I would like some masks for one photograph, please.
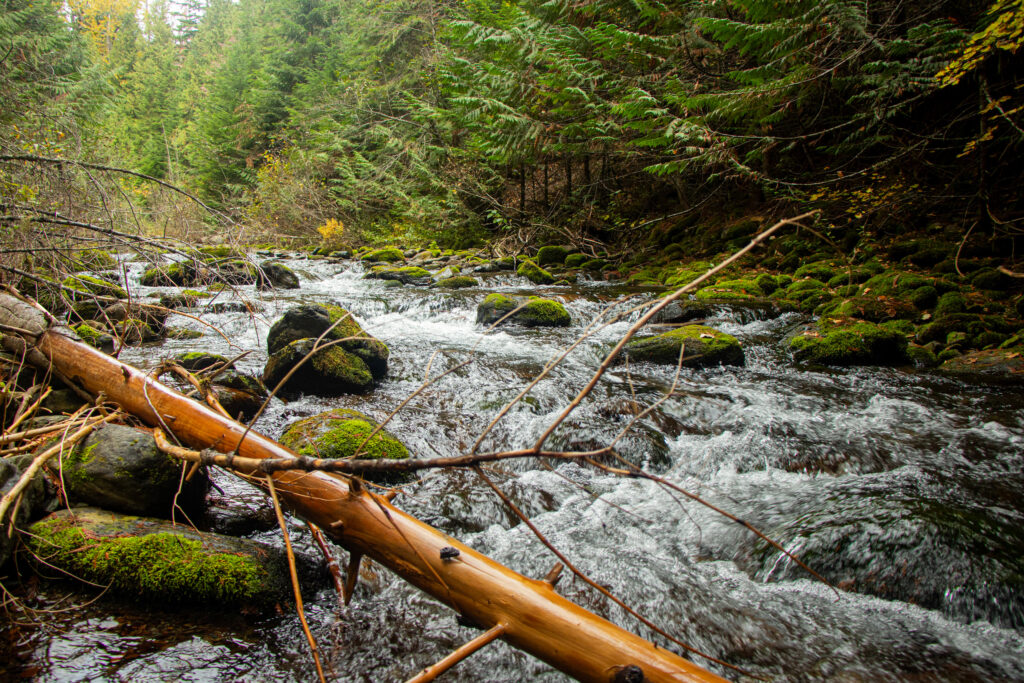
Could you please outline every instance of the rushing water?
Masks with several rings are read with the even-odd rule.
[[[746,342],[746,367],[683,371],[646,365],[616,366],[548,443],[569,450],[607,444],[642,411],[676,389],[618,443],[621,456],[752,523],[803,558],[842,590],[839,594],[812,578],[752,533],[654,481],[620,478],[572,463],[504,462],[492,477],[577,566],[672,633],[701,650],[772,680],[1024,680],[1024,393],[892,369],[811,370],[794,367],[781,342],[801,317],[746,321],[725,312],[713,324]],[[202,317],[225,334],[124,351],[121,358],[144,367],[196,347],[230,356],[251,349],[240,369],[261,372],[269,324],[296,302],[336,302],[346,307],[392,351],[388,377],[369,395],[275,403],[258,426],[276,438],[291,421],[333,407],[353,407],[381,420],[420,385],[473,354],[473,362],[426,388],[388,424],[419,457],[465,453],[505,403],[623,293],[602,282],[542,290],[565,301],[575,324],[566,330],[500,329],[489,334],[473,320],[484,291],[526,291],[528,283],[508,274],[487,276],[481,289],[447,292],[364,281],[359,264],[288,260],[302,278],[302,289],[260,298],[250,287],[238,290],[257,304],[258,314],[208,313]],[[54,586],[40,589],[38,622],[6,630],[12,659],[0,673],[49,681],[156,681],[311,680],[312,670],[295,615],[236,616],[198,610],[153,611],[111,596],[72,610],[89,597]],[[305,598],[308,618],[337,680],[403,681],[477,633],[456,623],[453,613],[379,567],[370,567],[348,609],[327,588]],[[528,576],[543,577],[555,559],[485,486],[467,472],[425,473],[395,504]],[[490,431],[483,449],[530,446],[586,382],[628,321],[599,328]],[[446,674],[448,681],[566,680],[541,662],[497,642]],[[277,543],[262,495],[224,474],[212,505],[223,528],[244,517],[258,520],[246,528],[255,537]],[[647,637],[653,634],[567,576],[558,587],[567,596]],[[292,534],[306,552],[314,552],[297,519]],[[178,315],[169,324],[206,329]]]

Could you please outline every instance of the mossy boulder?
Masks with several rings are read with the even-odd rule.
[[[516,272],[519,275],[526,278],[535,284],[542,285],[554,284],[555,279],[549,272],[542,268],[532,261],[526,260],[521,263]]]
[[[820,261],[803,265],[795,270],[793,274],[795,279],[811,278],[825,282],[836,276],[837,271],[837,267],[835,263],[827,261]]]
[[[899,299],[888,297],[881,296],[877,297],[850,297],[829,308],[826,313],[828,315],[855,318],[872,322],[881,322],[898,319],[905,320],[917,318],[919,314],[918,310],[911,304]]]
[[[114,349],[114,340],[112,336],[106,332],[93,326],[86,321],[74,327],[75,333],[84,341],[90,345],[106,353],[111,353]]]
[[[775,277],[767,273],[763,273],[754,278],[754,282],[760,291],[765,295],[769,295],[778,289],[778,283]]]
[[[167,327],[165,330],[165,335],[168,339],[185,340],[192,340],[201,338],[205,335],[202,331],[181,327]]]
[[[745,357],[741,344],[735,337],[703,325],[687,325],[674,330],[653,336],[629,341],[624,350],[624,357],[631,362],[647,361],[662,364],[674,365],[680,361],[680,352],[683,351],[682,366],[696,368],[723,365],[744,365]]]
[[[305,393],[322,396],[332,396],[349,393],[364,393],[372,387],[374,377],[369,367],[361,358],[337,345],[319,349],[295,371],[281,390],[282,396],[292,396]],[[263,372],[262,380],[267,387],[274,388],[308,355],[313,351],[315,339],[305,338],[291,342],[269,357]]]
[[[162,330],[156,330],[147,322],[137,318],[129,318],[116,323],[114,330],[115,335],[125,343],[131,345],[154,342],[160,340]]]
[[[1021,346],[1017,348],[994,349],[971,351],[946,360],[937,368],[941,373],[967,378],[993,381],[999,383],[1017,384],[1024,381],[1024,357]]]
[[[516,269],[516,258],[512,256],[505,256],[494,260],[493,263],[497,266],[499,270],[511,271]]]
[[[146,270],[139,281],[142,286],[176,286],[181,287],[201,284],[212,279],[212,271],[206,268],[199,268],[192,262],[176,262],[167,265],[154,267]]]
[[[411,456],[405,445],[384,428],[376,432],[380,424],[358,411],[347,409],[335,409],[299,421],[290,425],[281,438],[281,443],[302,455],[318,458],[333,459],[363,458],[368,459],[407,459]],[[384,482],[395,482],[408,478],[398,474],[387,476],[376,475],[368,477],[371,481]]]
[[[537,262],[539,266],[552,265],[563,265],[569,253],[568,249],[562,246],[552,245],[541,247],[537,253]]]
[[[566,267],[573,268],[578,268],[588,261],[589,257],[587,255],[580,253],[570,254],[565,257],[564,264]]]
[[[609,264],[605,259],[599,258],[594,258],[585,262],[581,267],[584,270],[592,272],[596,272],[604,270]]]
[[[698,301],[754,300],[766,297],[765,293],[754,279],[737,279],[722,281],[710,286],[704,287],[696,292],[695,297]]]
[[[825,365],[895,365],[905,363],[908,359],[907,350],[908,342],[904,334],[889,327],[868,322],[846,322],[827,326],[823,329],[810,329],[791,338],[789,344],[796,360]]]
[[[211,389],[218,401],[227,413],[234,418],[240,417],[245,421],[255,416],[268,396],[268,391],[258,378],[232,370],[228,370],[218,375],[211,385]]]
[[[185,369],[191,372],[200,372],[218,366],[223,366],[228,363],[229,359],[221,355],[207,352],[188,352],[177,356],[173,359]]]
[[[444,278],[437,281],[437,286],[443,288],[451,289],[468,288],[477,286],[479,283],[477,279],[471,276],[454,276],[452,277]]]
[[[229,245],[210,245],[197,248],[199,252],[205,260],[239,259],[244,257],[244,253]]]
[[[256,284],[259,278],[259,273],[258,269],[254,264],[244,260],[231,260],[218,265],[216,269],[216,277],[225,283],[232,285],[249,285]]]
[[[298,289],[300,286],[299,278],[290,268],[278,262],[271,260],[260,263],[257,273],[258,278],[257,283],[258,288],[263,290],[276,289]]]
[[[386,376],[389,351],[387,346],[364,331],[348,310],[339,306],[329,305],[301,305],[287,310],[282,317],[271,326],[267,339],[268,353],[274,355],[292,342],[308,338],[312,341],[330,329],[323,341],[339,341],[342,349],[362,360],[376,379]]]
[[[938,285],[936,279],[912,273],[896,271],[889,271],[873,276],[864,283],[861,289],[861,296],[900,296],[909,294],[921,287]]]
[[[56,512],[31,526],[26,539],[30,549],[44,566],[55,567],[69,575],[138,599],[198,605],[218,604],[268,606],[287,595],[288,584],[287,562],[280,550],[256,541],[194,531],[187,526],[144,517],[120,515],[96,508],[76,508]]]
[[[127,291],[122,287],[116,284],[103,279],[83,274],[74,274],[67,277],[63,280],[62,284],[66,287],[85,293],[122,299],[128,296]]]
[[[557,301],[538,297],[512,297],[497,293],[491,293],[478,305],[476,322],[486,325],[493,324],[517,308],[523,306],[506,320],[529,327],[565,327],[571,325],[571,318],[564,305]]]
[[[381,262],[392,263],[405,260],[404,252],[396,247],[388,247],[386,248],[372,250],[362,255],[361,260],[372,262]]]
[[[956,291],[952,291],[944,294],[939,297],[935,306],[934,313],[936,317],[944,317],[953,314],[963,313],[966,308],[966,300],[960,292]]]
[[[182,462],[160,451],[150,433],[121,425],[106,425],[97,429],[82,441],[61,454],[60,470],[66,496],[71,502],[88,504],[123,513],[170,518],[176,504],[190,510],[199,509],[205,495],[208,482],[205,473],[199,473],[186,483],[182,478]]]
[[[428,286],[434,282],[429,272],[421,267],[413,266],[396,267],[390,266],[374,266],[369,273],[364,274],[364,279],[375,279],[397,281],[403,284],[419,286]]]
[[[79,270],[88,270],[97,271],[112,270],[117,268],[117,261],[111,253],[98,249],[88,249],[77,252],[73,254],[73,263],[75,268]]]

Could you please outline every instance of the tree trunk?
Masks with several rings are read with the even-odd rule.
[[[526,578],[410,516],[349,478],[320,472],[285,471],[271,474],[281,499],[304,518],[322,528],[331,538],[354,554],[367,555],[484,629],[503,626],[502,639],[582,681],[634,680],[634,666],[642,669],[644,681],[723,681],[719,677],[670,652],[616,626],[558,595],[548,582]],[[8,295],[0,294],[0,325],[32,333],[27,342],[36,348],[28,355],[33,364],[51,367],[91,395],[101,394],[152,426],[164,428],[188,446],[258,459],[296,457],[293,452],[254,431],[244,435],[245,427],[178,393],[137,370],[73,338],[65,327],[49,327],[44,316],[36,309]],[[23,344],[22,338],[5,331],[4,346],[14,349]]]

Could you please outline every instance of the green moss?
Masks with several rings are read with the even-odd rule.
[[[520,312],[516,314],[517,321],[529,326],[568,326],[571,322],[570,316],[562,303],[553,300],[536,297],[530,297],[529,301]]]
[[[200,602],[210,600],[232,603],[260,603],[268,600],[268,571],[254,558],[236,554],[205,551],[201,542],[184,536],[165,532],[135,536],[98,539],[89,537],[80,529],[62,520],[44,520],[31,527],[28,542],[33,551],[46,563],[58,567],[79,578],[140,596],[175,601]]]
[[[679,361],[681,348],[685,351],[683,367],[699,367],[722,364],[740,365],[745,361],[741,345],[735,337],[706,326],[698,325],[686,325],[665,333],[629,342],[625,350],[630,359],[667,364],[675,364]]]
[[[829,315],[857,318],[873,322],[881,322],[894,319],[912,319],[918,317],[918,311],[911,305],[901,300],[888,297],[851,297],[840,302],[830,311]]]
[[[181,293],[183,296],[197,298],[195,299],[203,298],[207,298],[213,296],[213,293],[190,289],[184,289]]]
[[[186,328],[176,327],[171,327],[166,329],[166,335],[168,339],[185,340],[197,339],[204,336],[203,332]]]
[[[73,258],[77,267],[83,270],[89,270],[100,271],[113,269],[117,267],[117,261],[111,254],[105,251],[97,249],[88,249],[75,253]]]
[[[934,286],[926,285],[912,291],[909,296],[910,302],[917,308],[921,310],[933,307],[936,303],[938,299],[938,291]]]
[[[905,336],[899,332],[873,323],[861,322],[848,325],[839,326],[819,332],[809,332],[793,337],[790,342],[790,346],[798,360],[828,365],[873,365],[898,364],[906,361],[907,340]]]
[[[820,262],[810,263],[799,267],[794,273],[795,279],[810,278],[822,281],[823,283],[828,281],[836,275],[836,267],[834,263],[818,261]]]
[[[908,358],[916,365],[920,367],[925,367],[929,368],[937,366],[939,362],[938,356],[930,349],[924,346],[910,345],[907,350]]]
[[[396,247],[389,247],[381,249],[374,250],[367,253],[362,256],[362,260],[371,261],[379,261],[391,263],[404,260],[404,255],[402,251]]]
[[[695,295],[696,299],[701,301],[714,300],[745,300],[763,298],[765,294],[753,279],[738,279],[736,280],[726,280],[698,290]]]
[[[83,322],[74,328],[75,333],[84,341],[91,346],[98,348],[102,346],[106,340],[110,339],[109,335],[93,327],[88,323]]]
[[[880,295],[895,296],[908,294],[923,286],[935,286],[935,279],[911,273],[896,271],[888,271],[872,277],[864,283],[861,294],[876,296]]]
[[[364,444],[367,438],[379,425],[363,414],[350,409],[335,409],[297,422],[288,427],[280,442],[302,455],[313,457],[340,459],[356,457],[374,459],[406,459],[410,457],[408,450],[401,442],[386,430],[382,429]]]
[[[778,284],[775,277],[766,273],[762,273],[755,278],[754,281],[757,286],[765,295],[769,295],[777,289],[778,289]]]
[[[588,259],[586,255],[579,253],[567,255],[564,261],[564,265],[571,268],[577,268],[582,266]]]
[[[373,379],[372,373],[366,363],[359,357],[346,351],[338,346],[333,346],[316,352],[308,362],[316,371],[333,379],[340,380],[356,386],[369,386]]]
[[[1009,277],[993,268],[986,268],[979,271],[971,277],[971,284],[978,289],[993,291],[1004,290],[1009,284]]]
[[[555,279],[549,272],[540,267],[532,261],[528,260],[522,262],[516,272],[519,275],[526,278],[535,284],[541,285],[545,285],[554,283]]]
[[[229,245],[215,245],[213,246],[207,246],[199,247],[198,251],[205,256],[217,259],[233,258],[236,259],[245,256],[240,252]]]
[[[92,276],[81,274],[74,274],[65,278],[62,283],[65,286],[78,291],[105,296],[120,298],[127,298],[127,293],[125,289],[117,285],[101,279]]]
[[[564,263],[568,254],[568,250],[561,246],[550,245],[539,248],[537,255],[537,263],[542,266],[547,265],[560,265]]]
[[[473,287],[479,284],[475,277],[468,276],[453,276],[455,277],[444,278],[437,281],[437,287],[450,288],[454,289],[461,288]]]
[[[508,312],[516,308],[517,304],[515,300],[509,297],[499,293],[492,293],[487,295],[482,303],[499,311]]]
[[[966,308],[966,300],[960,292],[953,291],[945,293],[939,297],[934,310],[935,317],[944,317],[953,314],[962,313]]]
[[[603,270],[608,265],[607,261],[601,258],[596,258],[587,261],[582,265],[582,269],[585,270],[594,272]]]

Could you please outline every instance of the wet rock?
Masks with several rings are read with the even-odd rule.
[[[200,508],[209,481],[201,470],[188,482],[182,482],[182,462],[159,451],[151,433],[120,425],[105,425],[61,455],[61,472],[66,494],[69,500],[129,514],[170,517],[175,502],[187,510]]]
[[[542,268],[532,261],[526,260],[521,263],[516,272],[519,275],[526,278],[535,284],[542,285],[554,284],[555,279],[550,273]]]
[[[87,322],[84,322],[74,327],[75,333],[84,341],[88,344],[106,353],[111,353],[114,349],[114,341],[113,337],[104,331],[96,328]]]
[[[336,345],[317,350],[301,366],[297,365],[314,350],[315,338],[306,338],[291,342],[269,357],[262,378],[266,386],[274,388],[294,369],[298,366],[281,390],[282,395],[291,396],[303,393],[325,396],[367,392],[372,386],[374,378],[368,365],[359,357]]]
[[[55,509],[57,500],[52,489],[41,470],[23,492],[14,517],[15,526],[22,529],[29,522]],[[31,456],[17,456],[13,458],[0,458],[0,498],[9,493],[18,482],[24,471],[31,462]],[[0,534],[0,567],[3,567],[10,558],[16,542],[16,537],[5,532]],[[5,521],[9,521],[9,516]]]
[[[474,287],[480,284],[477,279],[470,276],[454,276],[447,278],[439,279],[436,284],[441,288],[454,289]]]
[[[404,253],[399,249],[394,247],[382,248],[384,249],[373,250],[363,255],[361,259],[365,261],[376,262],[386,262],[391,263],[404,260]]]
[[[375,279],[397,281],[403,284],[418,286],[428,286],[434,282],[428,270],[415,266],[394,267],[390,266],[376,266],[363,276],[367,279]]]
[[[300,287],[299,278],[291,269],[284,265],[271,260],[267,260],[260,264],[258,274],[259,279],[257,284],[259,289],[296,289]]]
[[[766,295],[754,279],[738,279],[723,281],[701,289],[696,292],[695,296],[698,301],[749,300],[763,299]]]
[[[324,306],[318,305],[303,305],[289,309],[271,328],[267,336],[268,353],[273,355],[284,349],[289,343],[302,339],[314,340],[334,326],[324,337],[324,341],[345,340],[331,348],[339,347],[362,360],[369,369],[374,378],[379,379],[386,375],[389,350],[387,346],[364,331],[360,325],[347,310],[339,306],[329,304]]]
[[[28,542],[32,550],[46,566],[56,567],[70,575],[140,599],[200,605],[220,604],[269,606],[289,593],[287,561],[282,551],[257,541],[194,531],[185,525],[150,518],[122,515],[95,508],[76,508],[71,510],[61,510],[32,525]],[[306,580],[313,576],[306,568]]]
[[[493,324],[523,304],[523,307],[506,320],[529,327],[564,327],[570,325],[571,319],[563,304],[557,301],[535,297],[512,297],[492,292],[478,305],[476,322],[486,325]]]
[[[205,267],[199,266],[191,262],[176,262],[171,264],[147,269],[141,277],[140,282],[143,286],[192,286],[213,280],[213,271]]]
[[[228,370],[217,376],[211,387],[217,399],[226,412],[234,418],[239,418],[247,420],[255,416],[268,396],[268,391],[258,378],[232,370]]]
[[[969,378],[1007,383],[1019,383],[1024,381],[1024,359],[1019,349],[988,349],[990,350],[971,351],[947,360],[940,365],[938,370],[943,373]]]
[[[222,355],[204,352],[190,352],[175,356],[174,361],[185,369],[191,372],[200,372],[218,366],[222,366],[230,360]]]
[[[789,344],[797,360],[825,365],[896,365],[906,362],[908,342],[904,334],[889,327],[868,322],[844,322],[837,325],[829,325],[822,329],[809,329],[791,338]]]
[[[301,420],[289,426],[281,438],[281,443],[302,455],[328,459],[360,458],[373,459],[409,459],[409,450],[392,434],[383,428],[366,441],[380,425],[369,417],[357,411],[346,409],[335,409]],[[409,479],[407,475],[395,473],[387,475],[370,475],[370,481],[393,482]]]
[[[256,284],[258,280],[258,269],[251,263],[244,260],[232,260],[217,266],[216,271],[217,279],[223,282],[233,285],[247,285]]]
[[[624,349],[624,357],[631,362],[650,362],[675,365],[680,360],[680,352],[684,350],[682,366],[695,368],[722,365],[744,365],[745,359],[741,344],[735,337],[706,326],[698,325],[688,325],[662,334],[630,341]]]

